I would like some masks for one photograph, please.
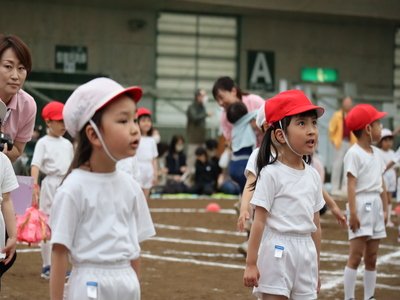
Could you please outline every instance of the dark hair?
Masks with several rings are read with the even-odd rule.
[[[218,141],[214,139],[207,139],[205,142],[206,149],[209,150],[213,150],[218,148]]]
[[[168,150],[169,149],[169,145],[168,144],[164,142],[161,142],[157,144],[158,157],[162,157]]]
[[[243,102],[239,101],[237,102],[235,102],[229,105],[226,111],[227,120],[231,123],[233,124],[237,122],[237,121],[248,113],[247,107],[246,106]]]
[[[27,76],[31,71],[32,67],[32,63],[31,54],[29,49],[27,45],[18,37],[14,35],[6,35],[0,34],[0,57],[2,56],[7,49],[11,48],[15,53],[20,62],[25,68],[27,72]]]
[[[201,147],[197,147],[195,151],[195,155],[197,156],[206,155],[207,158],[207,152],[205,148],[200,146]]]
[[[212,90],[212,94],[213,92],[214,99],[217,99],[218,90],[228,91],[232,91],[233,88],[236,88],[237,93],[237,97],[241,100],[243,95],[247,95],[248,93],[243,92],[240,88],[233,80],[233,79],[227,76],[225,76],[217,79],[214,84]]]
[[[292,118],[296,116],[288,116],[284,118],[280,121],[273,123],[268,129],[264,135],[260,146],[259,151],[256,162],[257,167],[256,168],[257,171],[256,180],[250,185],[253,191],[254,190],[262,169],[267,165],[272,164],[276,162],[278,158],[279,152],[275,145],[272,141],[271,135],[277,129],[282,129],[286,135],[287,133],[287,129],[290,123]],[[310,111],[307,111],[298,115],[302,117],[309,117],[307,116],[317,117],[317,113],[315,109]],[[306,155],[302,158],[307,164],[311,164],[311,155]],[[273,152],[270,150],[273,149]]]
[[[76,148],[74,152],[74,156],[68,171],[63,180],[71,173],[73,169],[76,169],[88,162],[92,153],[92,146],[86,134],[86,126],[89,125],[89,122],[80,130],[76,139]],[[95,115],[90,119],[100,128],[101,126],[101,122],[103,114],[105,108],[103,107],[95,113]]]
[[[137,120],[139,125],[140,120],[146,117],[150,119],[152,121],[151,115],[149,114],[145,114],[141,115]],[[154,129],[153,126],[153,122],[152,125],[150,129],[147,133],[146,136],[152,136],[153,134]]]
[[[178,135],[174,135],[171,140],[169,147],[169,153],[173,154],[176,153],[177,153],[175,149],[176,145],[179,140],[185,141],[183,136],[176,134]]]

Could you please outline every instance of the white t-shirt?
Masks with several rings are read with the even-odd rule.
[[[275,163],[268,165],[262,169],[251,202],[251,204],[265,208],[269,213],[266,226],[279,232],[284,233],[296,233],[305,234],[315,232],[317,229],[313,221],[314,217],[314,213],[318,212],[325,204],[322,194],[322,185],[319,175],[315,169],[304,163],[305,168],[301,170],[291,168],[277,160]]]
[[[157,146],[154,138],[149,136],[142,136],[140,140],[139,146],[137,150],[136,156],[139,163],[146,162],[150,162],[155,158],[158,156]]]
[[[35,147],[32,159],[31,165],[37,166],[44,174],[52,176],[64,176],[67,172],[69,168],[72,161],[74,152],[72,143],[68,140],[63,137],[54,137],[47,135],[39,139]]]
[[[383,191],[382,180],[382,175],[386,167],[386,166],[379,148],[372,146],[373,153],[368,153],[357,144],[353,144],[349,149],[345,155],[344,160],[344,174],[351,173],[357,180],[356,189],[356,193],[369,192],[375,192],[380,193]]]
[[[10,161],[8,157],[2,152],[0,152],[0,208],[2,203],[3,199],[3,194],[8,193],[18,188],[19,185]],[[5,244],[5,224],[1,208],[0,211],[0,249],[4,248]]]
[[[136,180],[137,182],[139,179],[139,174],[138,161],[136,155],[134,156],[128,157],[120,160],[117,162],[116,167],[117,169],[125,172],[132,176],[132,178]]]
[[[257,174],[256,170],[257,168],[257,157],[259,152],[259,148],[255,148],[252,152],[247,162],[244,174],[246,177],[247,178],[249,173],[252,173],[255,177]]]
[[[154,235],[155,231],[145,197],[139,185],[127,174],[118,170],[111,173],[94,173],[75,168],[67,177],[57,191],[52,208],[50,222],[52,233],[51,244],[59,243],[69,248],[72,264],[89,263],[97,264],[118,262],[138,259],[140,252],[139,243]]]
[[[392,166],[391,168],[386,171],[383,175],[383,177],[385,181],[386,188],[388,192],[395,192],[396,190],[396,177],[397,177],[396,173],[395,166]],[[380,153],[381,153],[386,166],[391,162],[396,162],[397,159],[395,153],[392,149],[385,151],[381,149]]]

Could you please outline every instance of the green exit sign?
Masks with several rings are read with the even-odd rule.
[[[328,68],[302,68],[301,73],[301,81],[316,82],[328,83],[331,82],[337,82],[338,78],[338,73],[336,69]]]

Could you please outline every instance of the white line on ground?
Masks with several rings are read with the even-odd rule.
[[[201,208],[151,208],[150,211],[152,213],[201,213],[216,214],[220,214],[237,215],[236,210],[232,209],[222,209],[218,212],[209,212],[205,209]]]
[[[167,250],[162,252],[164,253],[162,254],[171,255],[177,255],[192,256],[211,257],[215,257],[234,258],[239,258],[243,259],[245,255],[241,254],[237,253],[238,254],[232,253],[210,253],[200,252],[180,251],[171,250]]]
[[[210,262],[206,261],[202,261],[194,259],[185,259],[173,257],[167,257],[155,255],[147,254],[143,254],[142,257],[149,259],[159,260],[175,262],[184,263],[189,263],[197,265],[213,266],[226,268],[235,269],[244,269],[244,265],[239,265],[222,263]]]
[[[224,235],[243,236],[247,236],[247,233],[243,232],[233,231],[229,231],[216,229],[212,229],[201,227],[186,227],[171,225],[161,224],[155,223],[157,224],[154,224],[156,228],[172,230],[181,231],[179,230],[186,231],[190,231],[203,233],[218,234]]]
[[[210,246],[214,246],[230,248],[238,248],[239,245],[237,244],[226,243],[214,242],[206,241],[192,240],[175,238],[157,237],[153,237],[149,240],[153,241],[168,242],[173,243],[188,244],[201,245]]]

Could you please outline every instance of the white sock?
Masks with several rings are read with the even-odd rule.
[[[51,264],[51,245],[49,241],[45,242],[47,243],[41,242],[40,247],[41,245],[41,251],[42,261],[43,267],[48,266]]]
[[[350,268],[346,266],[344,270],[344,299],[346,300],[350,299],[355,298],[355,289],[357,274],[357,270],[355,269]]]
[[[367,300],[374,296],[375,291],[376,281],[377,272],[375,271],[369,271],[365,270],[364,275],[364,299]]]

